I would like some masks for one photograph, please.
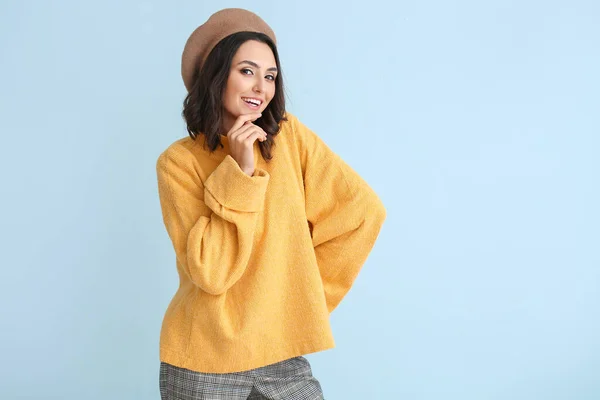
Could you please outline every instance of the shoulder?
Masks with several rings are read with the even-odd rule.
[[[195,150],[199,143],[195,140],[188,136],[177,140],[172,143],[163,151],[159,155],[156,162],[156,168],[159,170],[165,170],[171,168],[184,168],[192,166],[196,162]]]
[[[287,120],[281,123],[281,127],[282,131],[287,132],[290,137],[298,144],[303,145],[307,140],[311,140],[315,133],[312,131],[303,123],[300,120],[296,115],[286,111],[285,116]]]
[[[297,118],[292,114],[288,111],[286,111],[284,115],[284,119],[280,122],[280,132],[285,132],[289,134],[293,134],[294,130],[295,121],[297,121]]]
[[[325,147],[329,150],[324,140],[313,130],[303,122],[296,115],[286,112],[287,121],[287,125],[290,132],[290,135],[298,148],[302,151],[310,151],[320,147]]]

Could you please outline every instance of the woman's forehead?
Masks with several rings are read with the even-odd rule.
[[[276,66],[275,58],[271,49],[267,44],[261,42],[250,40],[242,44],[236,53],[233,59],[234,65],[244,61],[250,61],[256,64],[261,68],[270,68]]]

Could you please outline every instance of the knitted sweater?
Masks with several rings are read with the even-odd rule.
[[[179,286],[165,313],[160,336],[160,361],[199,372],[224,373],[244,371],[275,363],[286,359],[335,347],[329,320],[330,315],[350,289],[374,245],[387,213],[380,199],[368,184],[312,131],[291,114],[287,113],[288,122],[283,120],[272,151],[273,159],[267,162],[261,156],[257,140],[254,144],[255,171],[252,177],[244,173],[229,152],[228,137],[221,137],[224,148],[212,153],[203,148],[204,136],[182,138],[170,145],[157,159],[158,190],[164,225],[174,248]]]

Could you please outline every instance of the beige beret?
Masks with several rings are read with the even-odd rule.
[[[187,90],[190,91],[192,86],[195,72],[200,69],[213,48],[224,38],[234,33],[244,31],[260,32],[265,34],[271,38],[275,44],[277,40],[272,29],[257,15],[247,10],[238,8],[228,8],[219,11],[210,16],[206,22],[194,30],[188,39],[183,50],[181,71],[183,80]]]

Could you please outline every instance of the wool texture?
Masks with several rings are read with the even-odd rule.
[[[318,136],[295,116],[288,112],[275,139],[273,158],[267,163],[261,156],[258,140],[254,144],[255,173],[251,176],[243,172],[229,152],[228,137],[220,136],[224,146],[211,153],[203,146],[205,136],[180,138],[160,154],[156,164],[159,196],[164,224],[174,250],[179,286],[165,313],[160,336],[160,361],[199,372],[222,373],[246,371],[294,357],[336,347],[328,317],[350,290],[374,245],[386,217],[386,209],[375,191]]]

